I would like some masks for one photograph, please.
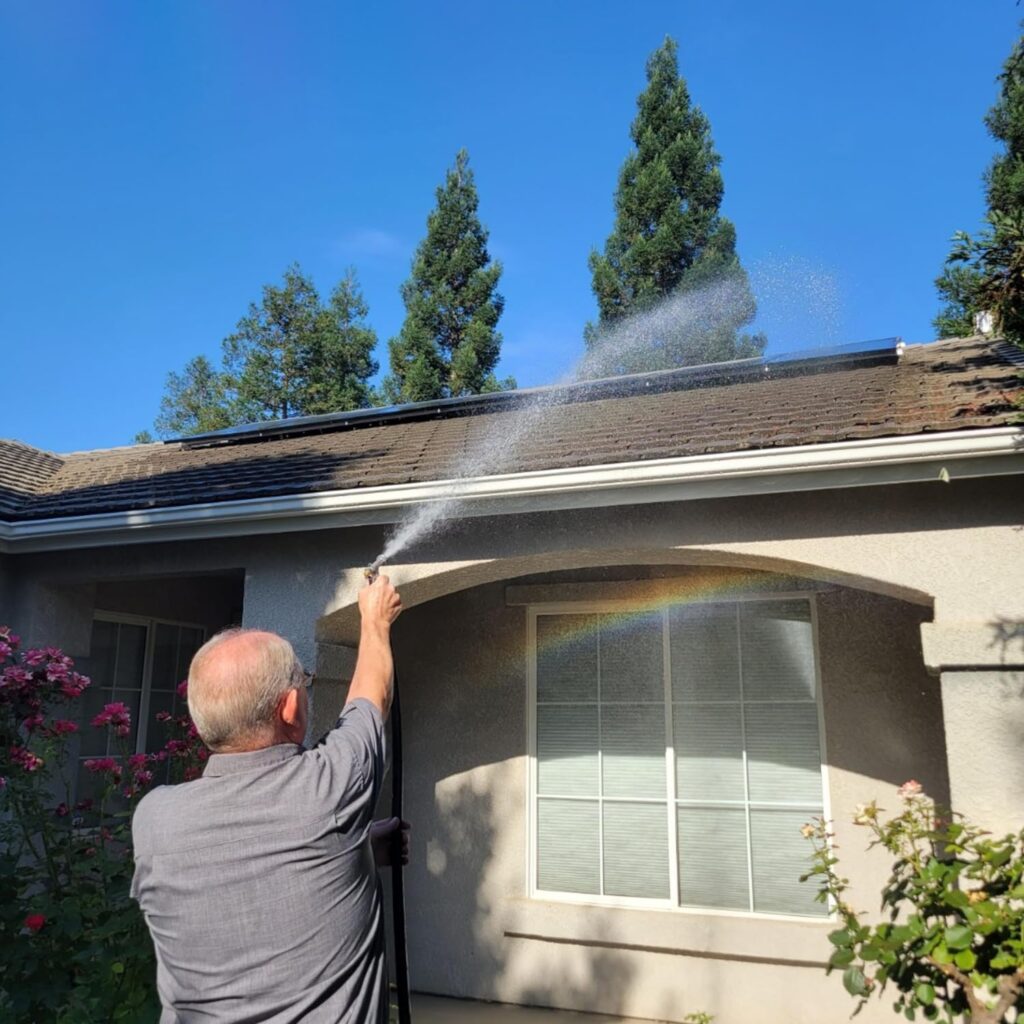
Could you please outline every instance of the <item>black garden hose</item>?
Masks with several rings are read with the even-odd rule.
[[[399,825],[391,857],[393,934],[399,1024],[412,1024],[410,996],[405,907],[404,880],[402,857],[402,829]],[[391,711],[392,765],[392,784],[391,817],[403,822],[403,764],[400,702],[397,670],[395,670]]]

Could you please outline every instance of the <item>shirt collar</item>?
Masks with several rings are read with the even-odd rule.
[[[248,771],[254,769],[268,767],[284,761],[301,753],[304,749],[300,744],[286,743],[240,753],[213,754],[208,758],[203,777],[216,777]]]

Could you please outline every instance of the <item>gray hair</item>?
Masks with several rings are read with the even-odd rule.
[[[302,667],[289,642],[275,634],[253,629],[231,628],[216,634],[197,651],[191,663],[188,680],[188,708],[201,740],[212,750],[238,746],[261,738],[273,728],[276,709],[281,698],[288,690],[302,683]],[[212,656],[225,642],[246,635],[260,636],[257,643],[239,651],[239,657],[229,660],[214,659],[215,665],[209,665]]]

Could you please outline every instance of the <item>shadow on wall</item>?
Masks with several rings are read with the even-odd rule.
[[[999,618],[991,627],[992,636],[989,646],[996,651],[1001,665],[1016,668],[1024,667],[1024,621]]]
[[[395,631],[396,658],[401,673],[406,769],[406,808],[412,824],[412,861],[406,872],[411,981],[415,991],[550,1007],[592,1006],[608,1013],[622,1012],[633,981],[633,967],[617,951],[576,947],[569,957],[525,956],[506,935],[508,905],[525,897],[525,780],[526,718],[522,638],[525,620],[523,610],[505,607],[503,585],[492,585],[425,604],[403,617]]]
[[[896,786],[915,777],[940,805],[948,805],[950,796],[944,722],[939,680],[926,671],[921,645],[921,624],[933,618],[930,609],[877,595],[845,589],[819,595],[819,640],[824,710],[828,730],[826,755],[829,766]],[[837,820],[852,815],[852,806],[833,806],[832,813]],[[855,797],[854,802],[869,798],[865,795]]]
[[[528,1006],[575,1008],[588,1005],[608,1014],[624,1013],[635,970],[619,951],[585,946],[563,947],[554,958],[542,950],[520,965],[514,940],[503,933],[504,904],[512,895],[498,890],[488,881],[503,872],[499,861],[509,823],[499,809],[497,797],[481,788],[477,779],[465,778],[446,788],[428,828],[430,835],[423,848],[425,874],[431,879],[430,896],[419,902],[424,886],[414,886],[414,915],[417,924],[411,924],[410,943],[422,960],[412,965],[413,988],[511,1001]],[[432,950],[430,980],[422,980],[430,923],[442,915],[455,923],[462,933],[456,949],[449,945]],[[591,939],[613,941],[615,937],[596,927]],[[529,978],[513,977],[526,972]]]
[[[636,1007],[639,994],[668,1020],[707,1006],[686,1006],[685,971],[694,963],[679,961],[679,979],[659,992],[637,989],[652,980],[645,965],[660,954],[602,947],[615,945],[614,916],[594,913],[586,929],[586,944],[558,944],[513,937],[517,913],[526,900],[527,735],[525,609],[505,605],[505,581],[463,591],[417,606],[399,619],[394,638],[401,678],[405,738],[407,815],[414,825],[407,887],[411,976],[414,989],[430,993],[623,1014]],[[931,612],[905,602],[845,589],[827,589],[819,595],[819,633],[828,735],[827,762],[847,775],[832,815],[844,819],[872,782],[893,789],[910,777],[918,777],[939,801],[949,800],[939,682],[926,673],[921,656],[920,625]],[[514,581],[536,583],[645,578],[650,566],[548,574]],[[713,996],[704,977],[702,996]]]

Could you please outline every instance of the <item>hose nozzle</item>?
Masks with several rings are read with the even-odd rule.
[[[363,570],[363,575],[367,582],[371,584],[376,580],[379,574],[379,566],[373,564],[366,566]]]

